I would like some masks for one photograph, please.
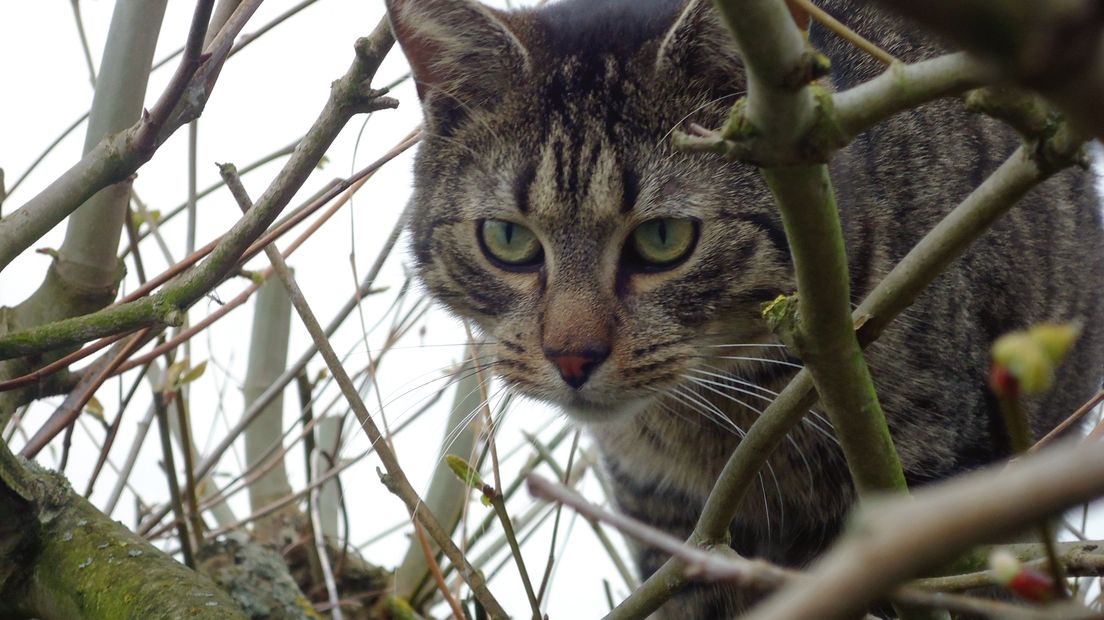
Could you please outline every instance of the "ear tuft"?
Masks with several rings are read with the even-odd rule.
[[[426,107],[427,117],[438,108],[456,109],[478,107],[492,100],[517,79],[528,74],[530,65],[529,52],[497,12],[471,0],[385,0],[393,31],[409,61],[419,95]]]
[[[688,0],[683,10],[663,39],[656,60],[657,73],[676,72],[696,78],[703,78],[716,84],[730,83],[742,86],[744,82],[742,63],[734,41],[713,5],[713,0]]]

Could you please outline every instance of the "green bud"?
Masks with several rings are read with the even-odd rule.
[[[1064,359],[1080,333],[1080,325],[1075,322],[1064,324],[1041,324],[1033,326],[1029,330],[1013,332],[1000,337],[992,344],[991,353],[994,363],[1007,370],[1017,381],[1021,391],[1026,394],[1040,394],[1052,388],[1057,368]]]
[[[477,470],[471,467],[469,463],[461,457],[453,454],[449,454],[445,456],[446,464],[450,469],[460,480],[473,489],[483,492],[484,484]]]

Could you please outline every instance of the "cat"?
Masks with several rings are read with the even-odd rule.
[[[753,166],[674,149],[670,136],[687,122],[718,128],[745,87],[741,60],[710,0],[567,0],[515,11],[494,10],[471,0],[386,0],[393,30],[411,65],[424,112],[425,136],[416,157],[409,221],[413,261],[428,293],[495,343],[494,372],[517,392],[558,406],[595,437],[620,511],[680,537],[688,536],[718,473],[747,428],[801,365],[771,335],[760,315],[762,303],[795,290],[788,246],[772,197]],[[914,486],[984,465],[1009,453],[986,379],[989,343],[998,335],[1036,322],[1081,319],[1085,328],[1053,391],[1034,406],[1034,432],[1043,433],[1074,410],[1099,385],[1104,349],[1101,330],[1102,234],[1089,174],[1070,169],[1037,188],[957,261],[866,352],[909,484]],[[990,118],[966,114],[960,101],[944,100],[898,115],[859,136],[830,162],[846,239],[853,297],[857,302],[934,225],[1008,156],[1018,143],[1013,132]],[[828,422],[813,413],[779,447],[731,526],[732,547],[741,554],[792,566],[804,566],[831,542],[855,497],[847,469]],[[944,48],[901,21],[858,2],[827,0],[822,7],[898,58],[910,62],[944,53]],[[694,583],[669,602],[662,613],[679,618],[730,618],[755,599],[731,586]],[[832,60],[830,87],[842,90],[872,78],[885,67],[814,23],[809,41]],[[637,565],[646,578],[667,558],[655,549],[636,548]]]

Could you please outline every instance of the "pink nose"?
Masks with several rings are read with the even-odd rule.
[[[546,357],[556,366],[562,379],[573,388],[578,389],[588,380],[591,373],[609,356],[609,350],[606,346],[601,349],[594,349],[576,352],[564,352],[545,349]]]

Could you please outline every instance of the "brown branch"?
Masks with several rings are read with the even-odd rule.
[[[405,503],[409,512],[435,541],[453,564],[462,568],[461,575],[492,618],[504,619],[509,617],[487,587],[484,577],[472,566],[431,512],[424,507],[421,499],[410,483],[390,446],[381,433],[321,327],[275,245],[268,245],[265,251],[277,275],[286,288],[292,303],[361,425],[387,471],[381,478],[387,488]],[[244,212],[250,212],[253,208],[251,201],[233,170],[232,166],[223,166],[222,176]]]

